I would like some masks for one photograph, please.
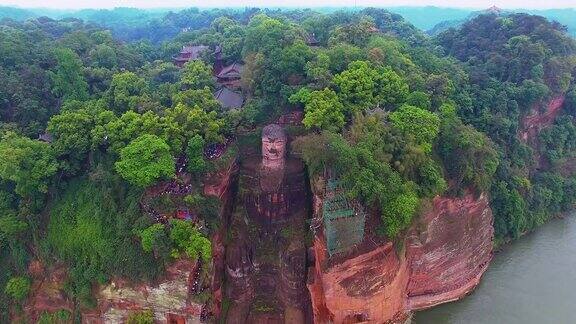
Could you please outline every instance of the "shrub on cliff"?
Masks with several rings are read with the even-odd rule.
[[[126,321],[127,324],[154,324],[154,315],[152,311],[150,310],[143,310],[141,311],[135,311],[130,313]]]
[[[77,179],[70,182],[64,190],[58,193],[52,205],[47,231],[47,257],[55,257],[66,262],[70,268],[68,291],[87,305],[94,301],[90,298],[93,283],[104,282],[111,276],[125,276],[136,279],[150,279],[156,276],[162,265],[156,262],[151,255],[144,253],[135,239],[134,232],[142,222],[149,222],[148,218],[141,215],[138,202],[142,191],[127,186],[121,179],[110,172],[99,180]]]
[[[4,292],[13,299],[17,301],[23,301],[28,295],[31,287],[31,283],[29,278],[24,277],[12,277],[7,283]]]

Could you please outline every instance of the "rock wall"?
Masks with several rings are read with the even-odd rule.
[[[203,303],[191,300],[191,291],[195,280],[197,263],[186,259],[181,259],[167,268],[166,276],[156,284],[146,284],[134,285],[124,281],[115,281],[99,290],[98,297],[98,309],[83,314],[83,323],[124,323],[131,312],[146,309],[152,310],[155,318],[159,323],[169,323],[170,319],[187,323],[201,323]]]
[[[225,202],[227,198],[226,194],[229,193],[231,186],[233,182],[233,178],[237,173],[238,169],[238,165],[236,160],[232,160],[227,167],[212,174],[207,175],[204,180],[204,186],[203,191],[206,196],[213,196],[218,198],[222,201]]]
[[[33,260],[29,266],[29,273],[33,280],[30,296],[24,307],[25,318],[32,322],[36,322],[44,311],[51,313],[61,310],[65,310],[71,313],[74,309],[74,305],[73,301],[69,299],[64,291],[64,286],[68,274],[66,269],[62,264],[58,264],[51,267],[47,268],[38,260]],[[13,322],[18,322],[19,318],[13,318]],[[26,320],[22,319],[23,323]]]
[[[365,252],[356,253],[340,262],[331,263],[327,258],[325,241],[321,233],[316,235],[314,247],[315,257],[314,266],[309,269],[308,287],[311,294],[315,323],[352,323],[365,322],[369,323],[398,322],[404,321],[410,311],[421,309],[462,298],[478,284],[492,257],[492,242],[493,236],[492,215],[486,196],[475,197],[470,194],[460,198],[436,197],[432,204],[413,227],[400,249],[395,249],[392,243],[381,244]],[[318,210],[317,200],[314,208]]]
[[[541,130],[551,125],[560,112],[565,100],[565,95],[561,95],[553,98],[547,103],[542,111],[538,109],[538,105],[533,107],[530,113],[522,119],[519,137],[525,142],[530,143],[534,141]]]
[[[361,254],[336,265],[326,267],[327,260],[325,241],[317,236],[314,247],[315,255],[315,266],[311,268],[308,286],[312,297],[313,309],[316,323],[357,323],[361,322],[378,323],[388,320],[401,319],[405,318],[404,307],[406,293],[405,288],[408,281],[408,270],[404,255],[398,256],[394,250],[392,243],[388,243],[369,252]]]
[[[438,197],[434,199],[432,208],[424,213],[419,223],[415,225],[407,240],[407,255],[410,277],[407,288],[408,297],[406,305],[407,310],[416,310],[431,307],[438,304],[459,299],[472,290],[479,283],[480,278],[487,268],[492,257],[492,241],[494,232],[492,224],[492,213],[485,195],[480,196],[477,200],[472,194],[459,199]],[[422,231],[416,230],[423,227]]]

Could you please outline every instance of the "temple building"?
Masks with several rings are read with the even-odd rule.
[[[314,33],[310,33],[312,34],[308,34],[306,38],[306,45],[314,47],[319,46],[320,43],[316,38]]]
[[[182,50],[174,58],[174,62],[176,66],[181,67],[186,63],[192,61],[201,59],[201,55],[210,48],[204,45],[195,45],[193,46],[183,46]]]
[[[231,87],[236,88],[240,87],[240,81],[242,73],[244,69],[244,65],[240,63],[236,62],[228,66],[223,67],[220,72],[216,75],[217,81],[219,84]]]
[[[213,71],[214,75],[218,75],[222,70],[224,67],[224,61],[222,58],[222,49],[221,45],[217,45],[215,48],[213,55],[214,55],[214,60]]]

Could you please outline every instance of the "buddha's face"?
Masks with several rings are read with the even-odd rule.
[[[284,158],[285,146],[285,141],[281,139],[271,139],[265,138],[262,142],[262,152],[264,160],[273,160],[271,161],[282,159]]]

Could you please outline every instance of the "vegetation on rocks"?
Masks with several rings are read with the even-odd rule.
[[[210,237],[218,227],[219,202],[203,195],[204,176],[225,169],[259,139],[258,129],[295,110],[303,115],[303,126],[293,133],[290,150],[301,155],[311,178],[330,174],[339,179],[348,195],[374,214],[384,239],[401,238],[427,201],[437,195],[488,194],[497,239],[516,238],[556,215],[572,208],[575,202],[576,112],[576,42],[567,35],[564,27],[541,17],[524,14],[484,14],[431,38],[398,16],[381,9],[368,9],[321,14],[310,10],[183,10],[145,25],[124,25],[117,16],[110,19],[115,31],[77,19],[34,18],[24,22],[7,19],[0,22],[0,252],[0,323],[9,322],[10,306],[25,302],[31,285],[27,266],[35,259],[48,266],[59,264],[67,270],[66,293],[80,307],[95,306],[93,289],[115,277],[150,281],[162,274],[167,264],[179,257],[200,258],[209,268],[212,256]],[[227,109],[213,94],[223,85],[214,81],[216,68],[243,62],[235,91],[245,97],[242,109]],[[206,45],[208,49],[179,69],[173,59],[185,45]],[[134,314],[129,321],[137,323],[152,321],[150,314]],[[547,111],[552,98],[563,105],[556,111]],[[521,137],[529,129],[539,130],[535,136]],[[525,120],[539,120],[537,125],[526,125]],[[125,11],[126,21],[135,20]]]

